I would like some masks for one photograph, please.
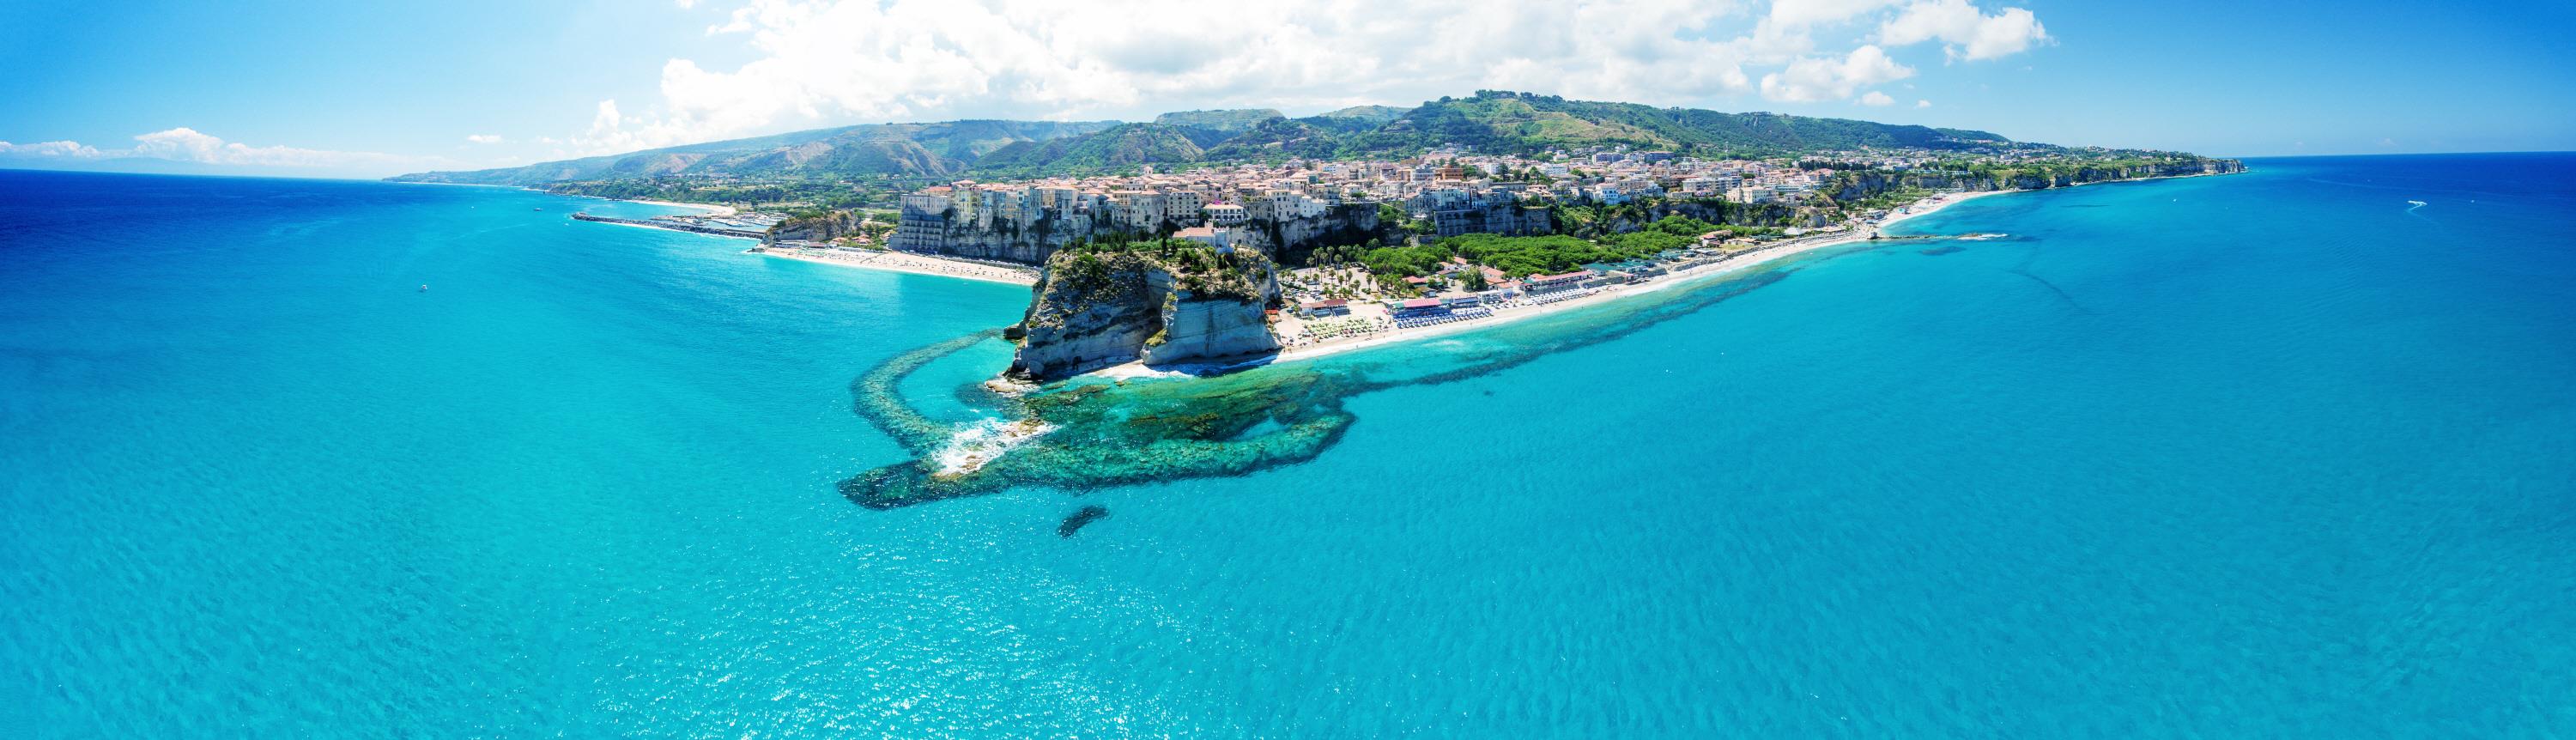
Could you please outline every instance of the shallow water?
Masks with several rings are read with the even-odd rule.
[[[853,385],[890,358],[1014,320],[1022,288],[746,257],[741,242],[562,221],[566,210],[662,211],[483,188],[0,172],[0,585],[0,729],[24,736],[598,735],[1931,736],[2522,736],[2576,733],[2575,531],[2576,329],[2567,155],[2266,160],[2244,175],[1985,198],[1906,224],[1921,233],[2011,236],[1865,249],[1809,260],[1722,301],[1684,311],[1650,301],[1398,348],[1277,365],[1202,386],[1298,399],[1341,426],[1325,443],[1237,474],[1088,486],[1076,465],[979,495],[880,510],[850,505],[839,484],[916,454],[857,412]],[[1004,411],[964,389],[1007,363],[1006,345],[975,341],[892,384],[925,439]],[[1102,409],[1204,408],[1186,385],[1143,385]],[[1083,505],[1112,512],[1059,535]]]

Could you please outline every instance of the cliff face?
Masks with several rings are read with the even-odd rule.
[[[1191,362],[1277,351],[1279,346],[1267,323],[1262,302],[1219,297],[1191,297],[1184,291],[1161,312],[1159,340],[1150,336],[1137,357],[1149,365]]]
[[[1221,263],[1181,260],[1144,251],[1117,253],[1064,253],[1049,259],[1018,332],[1021,344],[1007,375],[1028,380],[1051,380],[1130,361],[1164,364],[1227,358],[1277,351],[1279,345],[1269,331],[1262,309],[1278,297],[1275,271],[1267,258],[1243,249],[1221,259]]]
[[[764,239],[764,243],[799,240],[810,241],[826,241],[857,232],[860,217],[857,213],[848,211],[836,211],[825,215],[813,217],[790,219],[773,226]]]
[[[1319,216],[1278,221],[1258,220],[1239,230],[1238,245],[1247,246],[1293,264],[1301,262],[1305,254],[1320,246],[1363,243],[1372,238],[1382,238],[1378,207],[1373,203],[1333,205]]]
[[[1076,240],[1108,231],[1095,228],[1088,218],[1051,218],[1031,222],[1025,226],[1005,221],[980,228],[973,224],[953,225],[945,230],[941,252],[971,258],[1042,264],[1058,250]]]

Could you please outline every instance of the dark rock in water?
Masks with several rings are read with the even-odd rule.
[[[1083,527],[1094,521],[1108,516],[1108,510],[1104,507],[1092,505],[1083,507],[1078,511],[1064,519],[1058,529],[1058,534],[1062,537],[1069,538],[1073,536]]]
[[[1919,254],[1937,256],[1950,254],[1964,251],[1964,247],[1953,245],[1945,245],[1919,251]]]

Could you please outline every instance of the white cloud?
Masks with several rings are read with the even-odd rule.
[[[1113,4],[1067,0],[752,0],[708,32],[743,37],[753,60],[730,69],[708,67],[693,59],[670,59],[661,67],[659,101],[578,138],[577,149],[603,151],[689,142],[766,130],[801,120],[917,120],[981,116],[1081,119],[1140,115],[1163,106],[1254,106],[1309,111],[1360,103],[1405,103],[1482,88],[1518,89],[1581,97],[1678,104],[1752,92],[1746,64],[1769,58],[1781,63],[1808,48],[1796,34],[1737,35],[1721,26],[1747,16],[1734,1],[1679,3],[1662,0],[1571,0],[1549,3],[1424,0],[1397,13],[1367,0],[1255,0],[1216,8],[1184,0],[1140,0]],[[1443,18],[1437,31],[1426,32],[1418,18]]]
[[[491,134],[473,134],[465,137],[468,142],[478,144],[493,144],[502,143],[504,140],[503,136]]]
[[[1939,39],[1949,56],[1974,61],[2007,56],[2051,40],[2042,25],[2031,11],[2021,8],[2006,8],[1993,15],[1984,14],[1967,0],[1914,0],[1881,25],[1878,36],[1881,43],[1900,47]]]
[[[375,153],[320,150],[280,146],[255,147],[231,142],[184,127],[135,136],[138,143],[127,155],[211,164],[324,169],[371,165],[395,165],[406,162],[407,158]]]
[[[1918,99],[1914,107],[1918,109],[1928,108],[1932,107],[1932,103],[1927,99]]]
[[[1784,102],[1816,102],[1850,98],[1856,89],[1911,77],[1915,71],[1896,62],[1876,45],[1864,45],[1840,60],[1803,57],[1793,61],[1782,72],[1766,75],[1761,79],[1760,92],[1765,99]]]
[[[185,127],[181,127],[134,136],[135,146],[123,149],[100,149],[69,140],[20,145],[0,141],[0,159],[52,162],[136,158],[147,158],[223,166],[277,169],[315,172],[391,174],[403,167],[447,163],[443,158],[419,158],[377,153],[322,150],[282,146],[256,147],[228,141]]]
[[[1858,99],[1859,104],[1876,107],[1881,107],[1891,105],[1895,102],[1893,98],[1880,91],[1870,91]]]
[[[1976,24],[1953,43],[1976,59],[1998,51],[1983,25],[2033,19],[2018,8],[1985,17],[1965,0],[1552,0],[1411,0],[1398,10],[1371,0],[1245,0],[1216,7],[1186,0],[736,0],[707,34],[740,39],[747,48],[740,65],[711,65],[695,58],[669,58],[660,65],[658,95],[650,101],[602,101],[588,131],[561,139],[579,154],[623,151],[783,130],[798,124],[995,117],[1069,120],[1142,117],[1179,107],[1271,107],[1297,114],[1359,103],[1399,104],[1493,88],[1655,104],[1723,107],[1722,100],[1757,93],[1777,102],[1844,100],[1856,89],[1913,73],[1885,56],[1890,42],[1865,47],[1872,66],[1851,67],[1862,51],[1819,50],[1818,34],[1852,36],[1878,27],[1881,37],[1951,38],[1948,25],[1898,21],[1956,5]],[[1421,18],[1441,19],[1426,31]]]
[[[0,156],[27,158],[72,159],[93,159],[102,157],[101,151],[74,141],[64,140],[26,144],[14,144],[0,140]]]
[[[1899,0],[1774,0],[1767,21],[1787,27],[1795,27],[1840,22],[1894,4]]]

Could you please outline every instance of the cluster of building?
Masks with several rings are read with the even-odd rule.
[[[1288,303],[1282,340],[1294,345],[1492,317],[1502,312],[1570,300],[1615,287],[1646,282],[1716,262],[1742,247],[1713,232],[1692,248],[1674,250],[1645,259],[1619,263],[1588,265],[1562,273],[1531,275],[1512,281],[1496,269],[1456,259],[1443,265],[1437,280],[1411,279],[1407,282],[1425,287],[1417,291],[1371,291],[1356,293],[1334,287],[1371,284],[1365,268],[1346,266],[1296,269],[1281,278]],[[1482,281],[1465,280],[1469,272],[1481,273]],[[1469,290],[1459,286],[1481,283],[1482,289]]]
[[[1055,178],[1017,183],[956,182],[928,188],[901,196],[899,220],[890,247],[913,251],[941,251],[958,233],[1057,234],[1080,236],[1105,230],[1147,234],[1189,229],[1183,236],[1223,243],[1231,240],[1231,232],[1257,220],[1279,222],[1318,217],[1342,200],[1339,193],[1302,177],[1307,171],[1299,168],[1230,167],[1179,174],[1146,174],[1122,177]]]
[[[1472,233],[1539,234],[1552,228],[1543,206],[1550,203],[1616,204],[1681,196],[1741,203],[1800,203],[1832,188],[1838,169],[1818,164],[1896,172],[1919,171],[1963,160],[2003,163],[2047,154],[1998,143],[1998,149],[1942,152],[1920,149],[1874,149],[1811,153],[1797,158],[1703,159],[1665,151],[1613,146],[1548,151],[1533,155],[1489,155],[1446,147],[1399,160],[1331,161],[1289,160],[1281,164],[1225,165],[1158,174],[1151,165],[1134,175],[1053,178],[1003,183],[960,181],[916,191],[901,197],[902,219],[892,247],[936,252],[958,233],[1089,232],[1105,228],[1148,234],[1195,226],[1238,230],[1259,221],[1283,222],[1316,217],[1344,204],[1393,204],[1428,224],[1436,237]]]
[[[1475,155],[1449,147],[1402,160],[1333,162],[1292,160],[1277,165],[1245,164],[1158,174],[1151,166],[1134,175],[1053,178],[1005,183],[959,181],[902,195],[899,226],[889,246],[912,251],[940,251],[961,233],[1084,234],[1106,229],[1157,234],[1183,228],[1242,229],[1258,221],[1282,222],[1319,217],[1339,205],[1392,204],[1428,224],[1435,237],[1484,232],[1511,235],[1548,233],[1553,227],[1544,205],[1553,202],[1617,204],[1650,198],[1680,196],[1749,202],[1796,202],[1826,185],[1836,170],[1801,167],[1788,160],[1703,160],[1661,151],[1630,151],[1622,147],[1548,153],[1535,156]],[[1874,162],[1911,167],[1924,159],[1881,153]]]

